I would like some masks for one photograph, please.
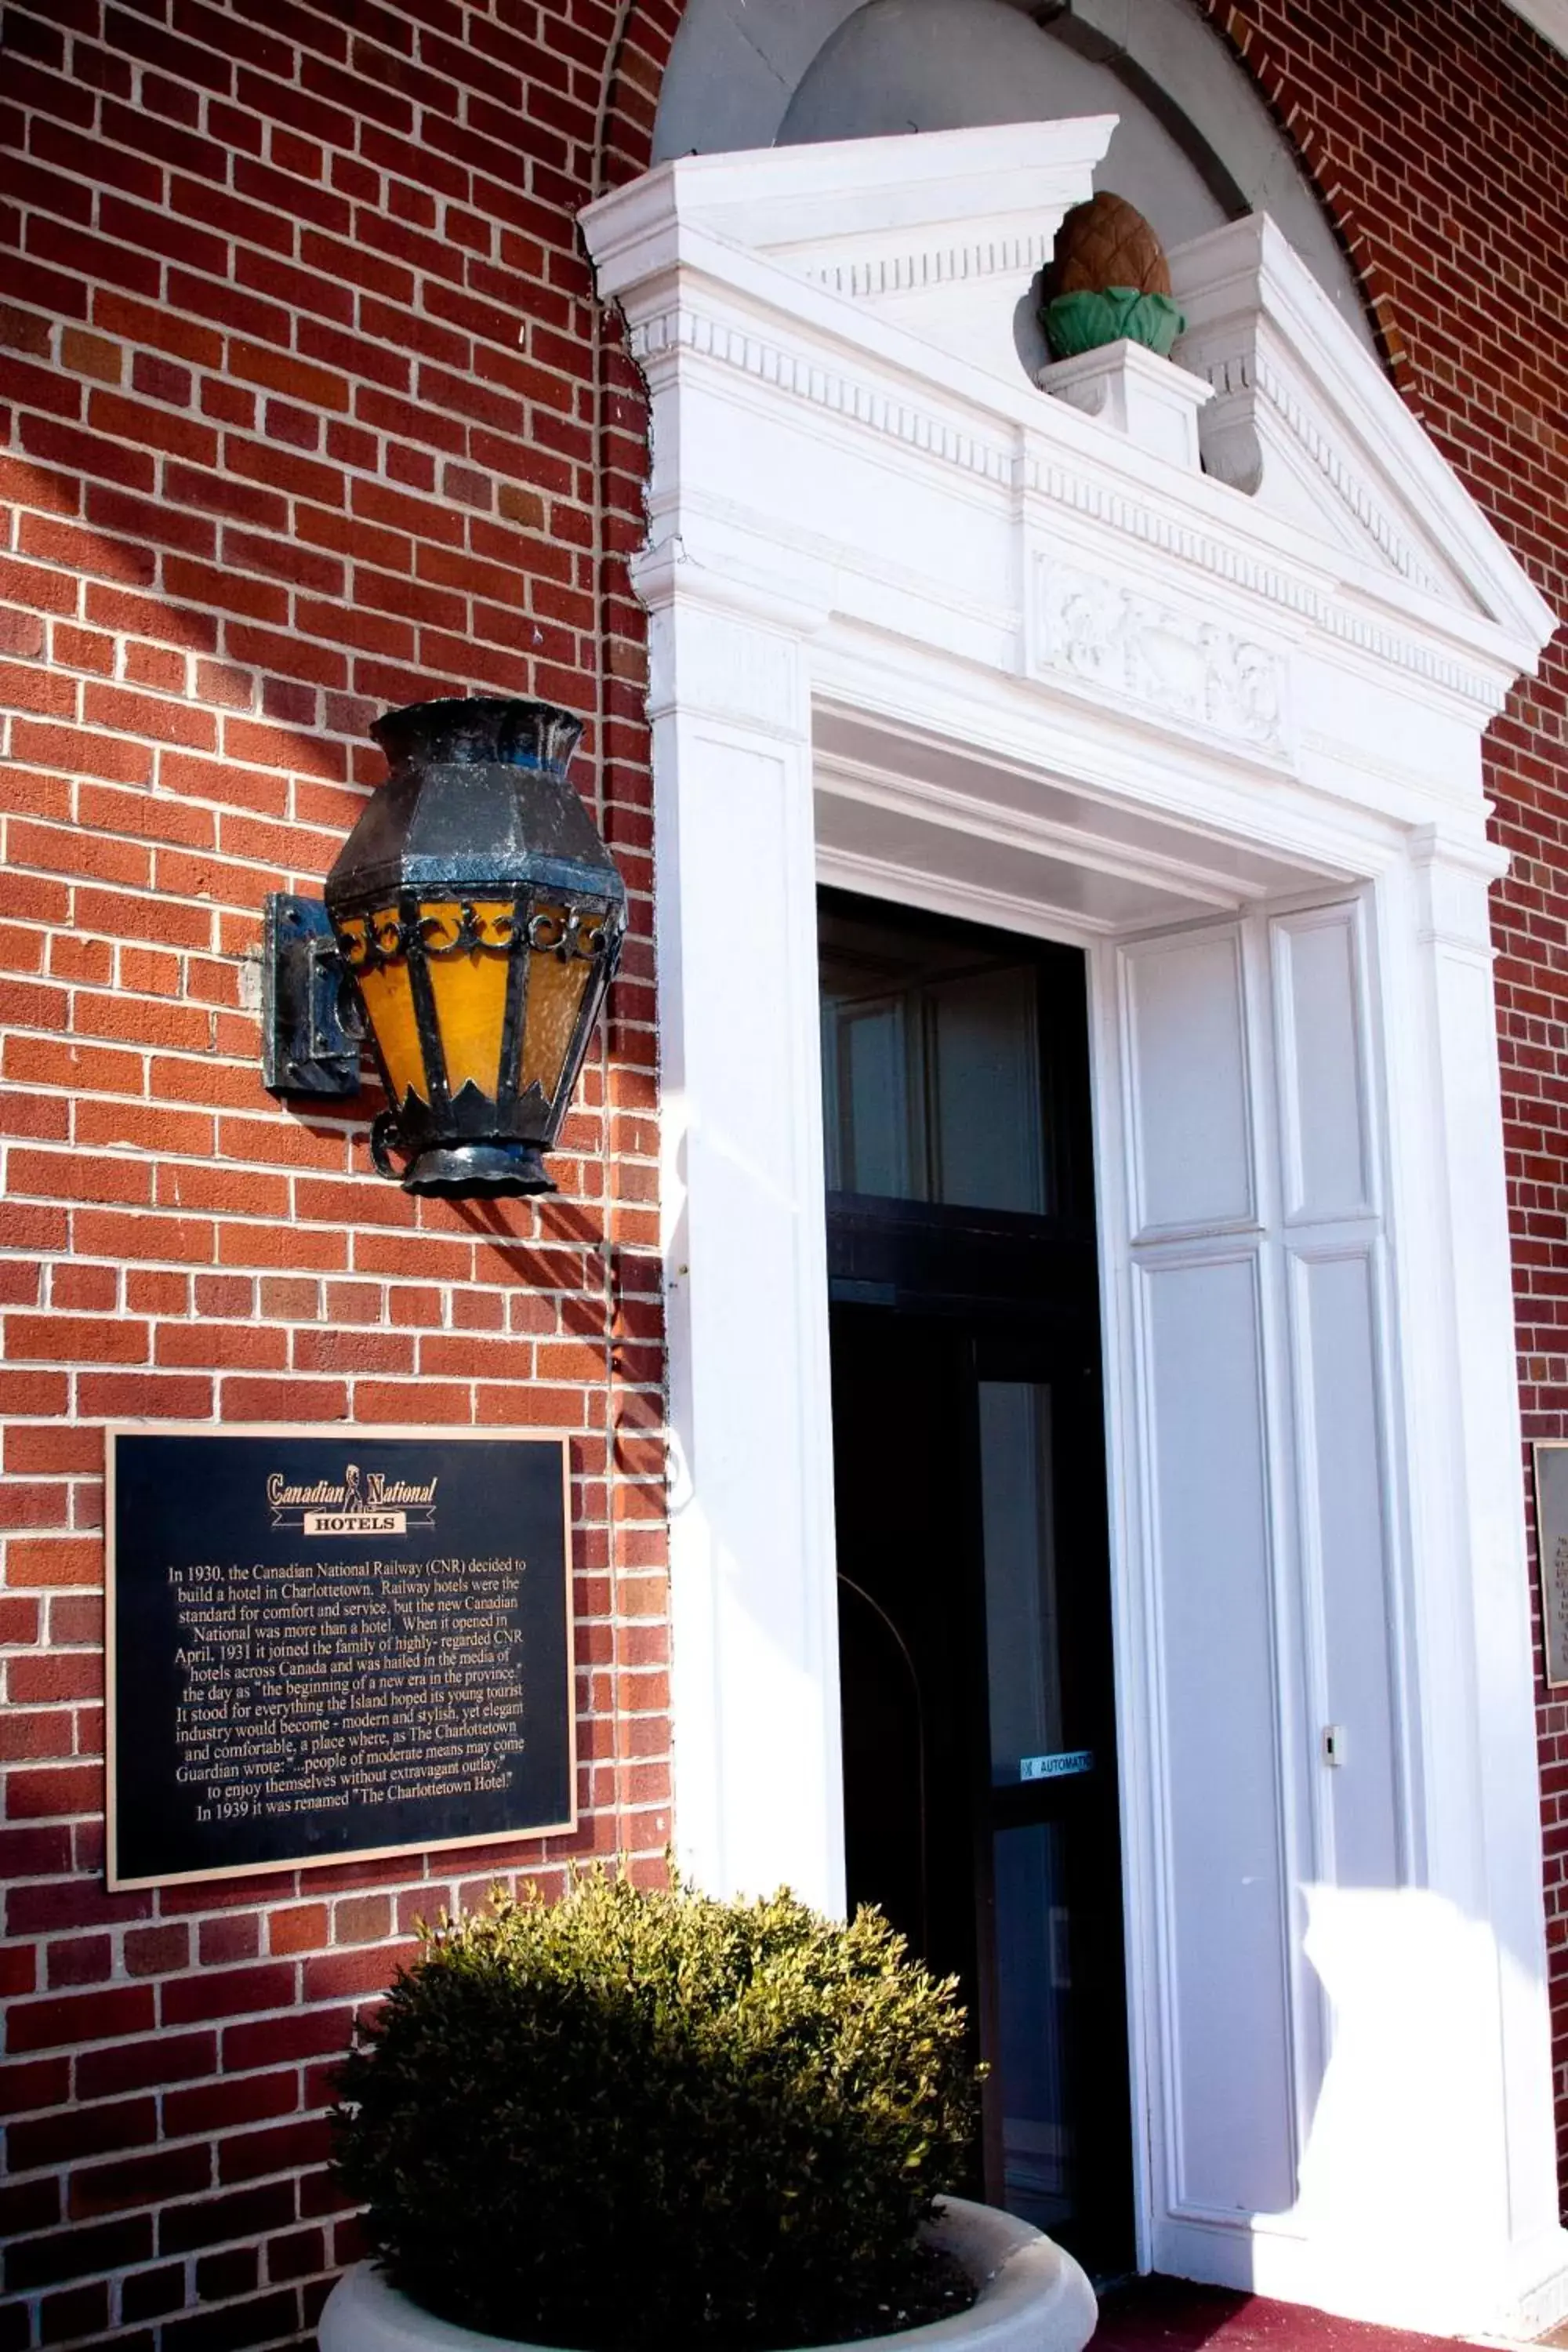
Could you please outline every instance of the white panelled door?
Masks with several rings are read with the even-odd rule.
[[[1335,2017],[1348,1991],[1356,2034],[1365,2032],[1367,1988],[1334,1981],[1333,1940],[1312,1930],[1363,1894],[1388,1906],[1411,1879],[1403,1543],[1387,1345],[1389,1266],[1364,904],[1353,898],[1144,936],[1103,952],[1100,970],[1114,993],[1121,1098],[1101,1127],[1123,1145],[1100,1169],[1111,1280],[1126,1339],[1123,1704],[1147,1754],[1142,1773],[1130,1773],[1129,1850],[1146,1870],[1146,2014],[1152,2263],[1163,2269],[1291,2285],[1291,2246],[1311,2234],[1314,2201],[1343,2200],[1346,2135],[1403,2164],[1404,2119],[1375,2109],[1391,2089],[1387,2068],[1363,2076],[1377,2094],[1358,2123],[1356,2086],[1333,2081]],[[1335,2146],[1331,2165],[1316,2156],[1321,2124]]]

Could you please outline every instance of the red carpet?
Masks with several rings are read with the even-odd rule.
[[[1155,2276],[1108,2290],[1100,2298],[1100,2321],[1089,2352],[1456,2352],[1456,2339],[1409,2333],[1339,2317],[1272,2299]]]

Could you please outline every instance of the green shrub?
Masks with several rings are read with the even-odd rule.
[[[863,1910],[847,1927],[817,1917],[787,1894],[745,1905],[590,1875],[555,1905],[493,1893],[488,1911],[424,1932],[421,1957],[398,1978],[342,2067],[333,2130],[340,2179],[367,2208],[368,2236],[394,2284],[437,2314],[487,2332],[606,2352],[661,2352],[679,2339],[731,2347],[812,2343],[874,2332],[934,2310],[915,2236],[935,2194],[962,2172],[973,2121],[973,2078],[952,1985],[933,1981],[877,1914]]]

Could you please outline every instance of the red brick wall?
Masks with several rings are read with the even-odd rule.
[[[0,94],[0,1257],[5,1797],[9,2184],[0,2194],[7,2275],[0,2345],[113,2342],[193,2351],[300,2340],[353,2234],[322,2167],[326,2080],[358,2000],[384,1984],[416,1916],[480,1890],[494,1870],[554,1879],[569,1852],[659,1856],[669,1832],[649,841],[640,631],[623,567],[639,529],[640,415],[633,379],[597,322],[573,224],[597,172],[639,168],[670,7],[628,43],[605,0],[26,0],[5,12]],[[576,1839],[110,1898],[101,1891],[101,1423],[140,1415],[561,1428],[571,1433],[583,1832]],[[576,771],[632,891],[632,935],[608,1024],[553,1164],[562,1196],[545,1205],[419,1206],[368,1171],[365,1100],[342,1115],[281,1108],[259,1087],[254,958],[266,892],[317,885],[382,767],[364,728],[387,705],[470,688],[559,698],[589,720]]]

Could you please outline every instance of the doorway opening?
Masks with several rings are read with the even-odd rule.
[[[973,2190],[1058,2236],[1101,2279],[1133,2267],[1131,2161],[1085,966],[1076,951],[824,889],[819,929],[847,1874],[849,1903],[876,1902],[935,1971],[958,1977],[977,2053],[989,2066]]]

